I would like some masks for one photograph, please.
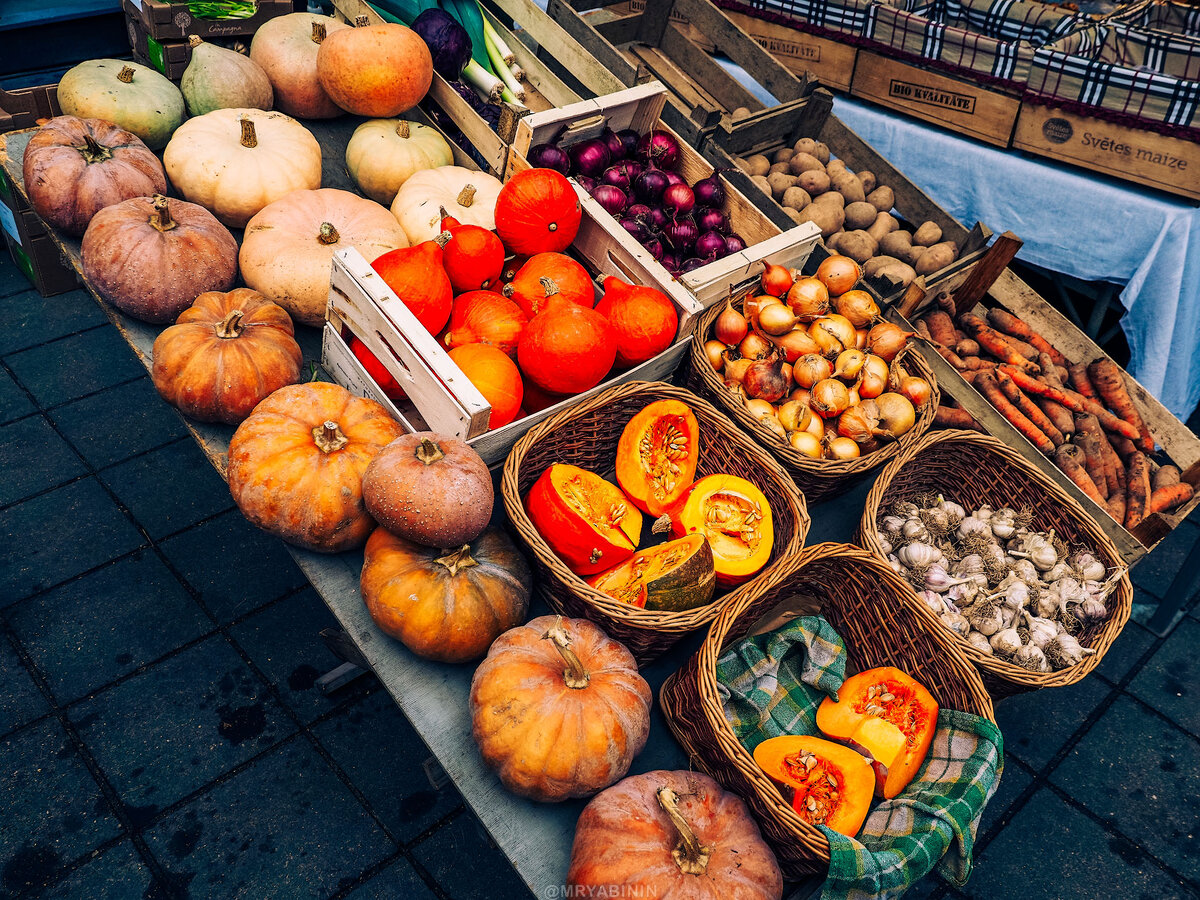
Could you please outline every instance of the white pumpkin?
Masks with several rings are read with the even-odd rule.
[[[435,128],[401,119],[372,119],[358,126],[347,145],[345,158],[348,171],[361,191],[376,202],[390,206],[400,188],[416,171],[453,165],[453,153],[449,144]]]
[[[354,246],[369,263],[388,251],[409,246],[404,231],[385,207],[346,191],[333,189],[295,191],[263,208],[247,225],[239,257],[239,265],[246,284],[286,309],[296,319],[306,324],[320,326],[325,319],[332,259],[336,252]]]
[[[491,230],[495,228],[494,207],[503,184],[495,177],[479,171],[456,166],[442,166],[416,172],[401,186],[391,206],[392,213],[404,228],[411,245],[432,239],[440,233],[441,209],[463,224],[473,224]]]
[[[316,139],[302,124],[282,113],[243,108],[216,110],[189,120],[177,129],[164,153],[163,162],[170,181],[185,198],[210,210],[225,226],[241,229],[261,208],[293,191],[317,189],[321,183],[321,149]]]

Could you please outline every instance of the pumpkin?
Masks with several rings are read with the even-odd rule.
[[[818,737],[802,735],[783,735],[763,741],[754,748],[754,760],[775,783],[800,817],[812,825],[822,825],[851,837],[858,833],[868,813],[876,778],[867,760],[854,750]]]
[[[603,572],[632,555],[640,539],[643,517],[617,487],[594,473],[573,465],[557,463],[548,467],[531,488],[525,499],[525,509],[532,523],[552,550],[578,575],[589,575]]]
[[[406,398],[406,394],[394,377],[358,337],[351,335],[349,342],[349,348],[367,373],[389,399],[398,400]]]
[[[505,788],[524,797],[550,802],[586,796],[614,783],[626,774],[634,757],[644,748],[649,733],[650,687],[639,674],[632,654],[588,620],[541,616],[498,636],[473,676],[470,692],[472,732],[485,763],[496,771]]]
[[[571,395],[558,394],[545,391],[526,378],[524,385],[522,408],[526,413],[536,413],[569,399]]]
[[[692,486],[682,507],[672,514],[672,533],[678,536],[690,533],[699,533],[707,537],[712,547],[718,586],[731,587],[749,580],[767,564],[773,544],[773,521],[770,506],[762,492],[752,483],[739,477],[725,474],[714,474],[701,479]]]
[[[499,278],[504,265],[505,255],[503,246],[499,239],[492,231],[476,225],[461,223],[452,216],[447,215],[442,218],[441,225],[442,230],[436,239],[443,248],[444,267],[456,293],[483,289]]]
[[[205,422],[240,423],[260,401],[281,387],[298,382],[304,354],[295,340],[292,322],[285,310],[249,288],[238,288],[227,293],[204,292],[154,341],[152,378],[159,394],[189,417]]]
[[[698,772],[655,770],[626,778],[594,797],[583,810],[577,822],[564,896],[591,897],[650,897],[683,900],[781,900],[784,881],[777,862],[746,806],[734,793],[724,791],[712,778]]]
[[[449,215],[462,224],[473,224],[489,230],[496,228],[494,212],[502,184],[498,179],[485,173],[457,166],[442,166],[418,171],[408,178],[398,191],[390,209],[407,234],[411,244],[434,239],[440,234],[443,217]]]
[[[503,530],[489,527],[472,541],[448,550],[421,546],[378,527],[367,541],[360,581],[361,592],[369,614],[383,632],[400,641],[419,657],[450,663],[466,662],[482,657],[496,637],[522,622],[527,613],[533,578],[526,559]]]
[[[712,600],[716,585],[713,557],[710,545],[703,535],[691,534],[682,538],[641,550],[611,569],[587,579],[589,585],[621,601],[647,610],[679,612],[704,606]]]
[[[400,248],[381,255],[372,262],[372,267],[431,335],[438,335],[449,318],[453,302],[452,287],[442,265],[442,250],[440,245],[430,239],[409,248]]]
[[[198,35],[190,35],[188,40],[191,51],[190,61],[181,78],[180,85],[190,115],[199,116],[217,109],[230,108],[255,108],[269,111],[273,105],[273,90],[269,79],[260,65],[244,54],[205,42]]]
[[[171,322],[203,292],[231,290],[237,277],[237,244],[231,233],[206,210],[198,205],[157,195],[133,198],[100,210],[92,219],[81,241],[82,274],[102,298],[138,320],[159,324]]]
[[[423,545],[435,547],[452,547],[473,541],[489,523],[494,502],[494,489],[488,468],[476,451],[461,439],[428,432],[404,434],[393,442],[366,468],[362,486],[367,509],[378,522],[394,534]]]
[[[295,545],[318,552],[336,553],[362,545],[375,526],[363,502],[363,475],[370,461],[405,430],[378,402],[356,397],[339,385],[323,382],[309,382],[282,387],[257,405],[235,431],[228,448],[228,482],[234,501],[250,523]]]
[[[491,407],[488,428],[494,430],[508,424],[515,419],[523,398],[523,386],[519,370],[511,358],[498,348],[479,343],[463,345],[450,350],[449,357],[462,371],[467,378],[480,392]]]
[[[596,307],[597,311],[607,319],[612,327],[616,344],[616,367],[624,369],[639,365],[650,360],[669,348],[675,339],[678,328],[678,315],[672,301],[663,293],[653,288],[632,285],[611,276],[604,280],[604,295]]]
[[[178,129],[165,150],[163,158],[167,174],[174,186],[189,200],[210,209],[228,227],[243,228],[255,214],[272,202],[293,191],[319,189],[321,181],[321,149],[314,136],[297,121],[281,113],[250,109],[219,109],[188,121]]]
[[[136,135],[152,149],[162,149],[185,118],[184,98],[177,87],[161,74],[150,68],[133,62],[113,59],[97,59],[80,63],[64,74],[58,85],[57,96],[59,106],[65,115],[101,119]]]
[[[411,109],[425,96],[431,86],[433,73],[432,55],[424,42],[412,29],[396,24],[364,25],[365,18],[361,17],[355,22],[358,27],[334,31],[319,45],[317,57],[317,77],[323,89],[339,107],[357,115],[378,118],[394,117]]]
[[[828,737],[849,743],[869,757],[874,771],[874,793],[888,799],[897,796],[911,781],[923,764],[937,727],[938,704],[926,688],[902,671],[893,667],[881,667],[863,671],[846,679],[838,690],[838,701],[826,697],[817,710],[817,726]]]
[[[374,119],[357,126],[346,147],[345,160],[348,172],[361,191],[373,200],[386,206],[391,204],[401,186],[417,171],[453,164],[453,153],[450,146],[437,129],[423,124],[394,119]]]
[[[47,121],[28,142],[23,159],[23,176],[30,203],[36,213],[52,225],[71,235],[82,235],[91,219],[99,210],[129,198],[165,193],[167,189],[165,173],[158,159],[142,140],[132,133],[102,120],[60,116]]]
[[[516,174],[505,184],[496,201],[495,214],[495,228],[504,245],[514,253],[528,255],[544,252],[560,252],[566,249],[575,238],[581,222],[582,208],[573,186],[561,173],[551,169],[533,168]]]
[[[453,300],[448,329],[443,339],[444,345],[451,349],[468,344],[487,344],[495,347],[511,357],[515,357],[521,333],[528,321],[526,314],[515,303],[501,295],[490,291],[479,290],[461,294]]]
[[[256,30],[250,48],[250,58],[264,70],[273,88],[275,107],[285,114],[303,119],[326,119],[342,115],[343,111],[325,92],[317,78],[316,59],[321,44],[329,34],[348,28],[346,24],[327,16],[300,12],[269,19]]]
[[[408,246],[405,234],[385,207],[346,191],[335,189],[296,190],[270,203],[251,218],[246,227],[238,260],[245,283],[287,309],[298,321],[318,327],[324,322],[330,287],[330,270],[334,254],[349,247],[355,247],[369,263],[390,250]]]
[[[612,368],[615,358],[615,344],[610,326],[599,313],[570,302],[557,301],[533,318],[523,331],[518,346],[518,363],[526,377],[548,392],[562,394],[573,394],[588,390],[602,382]]]
[[[562,253],[547,252],[535,254],[523,265],[512,280],[502,290],[503,295],[515,301],[530,319],[547,307],[551,299],[556,297],[590,309],[595,305],[595,293],[591,277],[580,263]]]
[[[648,404],[627,423],[618,442],[616,454],[616,477],[618,483],[634,505],[656,518],[676,507],[692,486],[699,457],[699,426],[694,414],[687,405],[677,400],[666,399]]]

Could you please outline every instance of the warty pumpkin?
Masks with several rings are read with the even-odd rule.
[[[317,75],[321,85],[330,98],[342,108],[357,115],[378,118],[394,117],[411,109],[425,96],[431,86],[433,73],[432,55],[423,40],[411,29],[399,24],[367,25],[365,17],[358,17],[355,27],[330,33],[319,47],[317,57]]]
[[[280,388],[299,381],[303,355],[294,337],[293,323],[284,309],[250,288],[237,288],[229,292],[204,292],[154,341],[152,377],[159,394],[189,417],[205,422],[240,423],[261,400]]]
[[[191,51],[191,59],[180,80],[180,86],[190,115],[196,117],[221,108],[254,108],[268,110],[273,107],[273,90],[268,76],[259,64],[246,55],[204,41],[194,33],[187,38]]]
[[[57,91],[58,104],[65,115],[102,119],[137,135],[152,149],[162,149],[185,117],[185,101],[179,89],[170,81],[154,69],[132,62],[114,59],[96,59],[79,63],[64,74],[59,83]]]
[[[228,484],[235,503],[252,524],[293,544],[318,552],[335,553],[362,545],[375,525],[365,507],[362,494],[363,474],[373,457],[405,431],[376,401],[356,397],[339,385],[323,382],[310,382],[282,387],[260,403],[236,430],[229,444]]]
[[[496,229],[495,212],[497,198],[503,185],[497,178],[486,173],[457,166],[448,165],[419,171],[410,176],[397,192],[390,209],[404,229],[412,244],[435,239],[442,230],[441,224],[444,216],[449,215],[462,224],[473,224],[489,230]]]
[[[543,615],[498,636],[472,678],[470,697],[472,732],[486,765],[495,770],[504,786],[515,793],[538,801],[557,801],[589,795],[621,779],[648,739],[651,692],[629,651],[588,620]]]
[[[273,88],[275,107],[288,115],[304,119],[325,119],[340,116],[345,112],[326,94],[317,77],[316,61],[320,45],[328,35],[349,26],[329,16],[300,12],[266,20],[255,33],[250,48],[250,58],[263,68]]]
[[[436,128],[402,119],[373,119],[359,125],[348,142],[345,154],[346,167],[351,177],[362,192],[377,203],[390,206],[398,190],[415,172],[453,164],[453,153],[449,144]]]

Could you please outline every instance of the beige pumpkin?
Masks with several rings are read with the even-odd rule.
[[[324,320],[329,288],[331,262],[335,252],[354,246],[369,263],[387,251],[408,246],[405,233],[385,207],[346,191],[333,189],[295,191],[263,208],[247,224],[238,262],[246,284],[286,309],[296,319],[306,324],[320,326]]]
[[[273,89],[265,71],[255,62],[243,54],[203,41],[198,35],[191,35],[188,40],[192,50],[191,59],[181,78],[180,85],[190,115],[197,116],[222,108],[255,108],[269,110],[273,105]]]
[[[297,121],[281,113],[242,108],[217,110],[187,121],[178,129],[165,150],[163,159],[168,178],[185,198],[210,210],[223,223],[232,228],[242,228],[258,212],[270,203],[295,190],[311,190],[321,187],[321,149],[314,136]]]
[[[453,164],[453,152],[447,141],[435,128],[401,119],[372,119],[358,126],[347,145],[345,158],[348,171],[362,192],[378,203],[390,206],[400,188],[415,172]]]
[[[299,12],[267,20],[255,33],[250,49],[250,57],[264,69],[274,89],[276,108],[284,113],[304,119],[322,119],[340,116],[344,111],[336,105],[321,86],[317,77],[316,61],[320,46],[327,35],[350,26],[328,16]]]
[[[502,185],[498,179],[485,173],[457,166],[442,166],[416,172],[401,186],[391,206],[391,211],[404,229],[412,245],[435,238],[441,231],[442,208],[462,224],[474,224],[490,230],[495,228],[494,210]]]

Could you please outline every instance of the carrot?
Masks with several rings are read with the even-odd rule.
[[[1016,316],[998,307],[987,310],[987,319],[993,327],[1009,336],[1022,339],[1032,345],[1038,352],[1048,354],[1056,365],[1066,365],[1066,358],[1047,341],[1039,335],[1025,322]]]
[[[963,361],[967,369],[973,370],[992,369],[996,368],[998,364],[993,361],[983,359],[977,356],[963,357]]]
[[[981,351],[979,344],[972,339],[968,338],[960,341],[953,347],[954,351],[964,358],[970,356],[978,356]]]
[[[1128,464],[1128,461],[1134,453],[1139,452],[1136,447],[1130,439],[1123,435],[1112,435],[1110,439],[1113,447],[1118,456]]]
[[[1106,506],[1105,501],[1085,467],[1084,462],[1084,453],[1076,445],[1063,443],[1054,453],[1054,461],[1058,466],[1081,490],[1102,507]]]
[[[1147,514],[1167,511],[1185,503],[1192,499],[1194,492],[1192,486],[1186,483],[1180,482],[1155,489],[1151,494],[1148,505]]]
[[[1002,366],[1002,370],[1009,374],[1022,389],[1054,400],[1073,412],[1091,413],[1097,416],[1102,426],[1108,430],[1132,439],[1137,437],[1136,428],[1106,410],[1097,402],[1065,389],[1056,389],[1018,369],[1010,366]]]
[[[1071,384],[1076,391],[1083,396],[1092,399],[1097,399],[1097,395],[1088,375],[1087,368],[1084,363],[1068,363],[1067,367],[1069,373]]]
[[[1152,488],[1156,491],[1160,488],[1180,483],[1180,469],[1172,464],[1158,466],[1152,477]]]
[[[1150,492],[1149,463],[1145,453],[1135,452],[1129,460],[1126,515],[1124,526],[1127,530],[1132,530],[1142,521],[1147,513]]]
[[[1011,403],[1001,390],[994,375],[988,371],[983,371],[978,374],[973,383],[989,401],[1015,428],[1041,451],[1047,455],[1054,454],[1055,446],[1051,440],[1018,409]]]
[[[948,291],[943,290],[935,296],[935,302],[940,310],[952,314],[955,310],[955,303],[952,294]]]
[[[1001,371],[997,377],[997,382],[1005,396],[1044,434],[1048,437],[1056,447],[1065,442],[1062,434],[1042,411],[1010,378]]]
[[[1117,491],[1111,494],[1106,505],[1107,510],[1110,516],[1118,523],[1123,523],[1125,518],[1126,510],[1126,492],[1124,486]]]
[[[924,318],[933,339],[947,347],[951,347],[956,344],[954,324],[949,315],[943,310],[933,310]]]
[[[1064,436],[1074,434],[1075,426],[1071,413],[1060,404],[1047,398],[1035,395],[1035,400],[1042,409]],[[1054,365],[1049,354],[1043,352],[1038,355],[1037,361],[1042,371],[1042,380],[1052,387],[1063,389],[1063,384],[1059,374],[1059,368]]]
[[[993,329],[977,316],[966,314],[959,318],[960,323],[968,330],[984,350],[1001,361],[1027,371],[1038,372],[1038,366],[1023,355],[1007,342],[1001,334]]]
[[[1139,434],[1135,442],[1144,453],[1153,453],[1155,445],[1154,438],[1133,403],[1126,387],[1122,371],[1115,362],[1107,358],[1100,358],[1091,363],[1087,370],[1092,383],[1103,401],[1122,419],[1136,428]]]
[[[968,336],[960,329],[956,327],[954,332],[955,336],[955,341],[956,345],[963,342],[963,341],[968,340]]]
[[[938,427],[945,428],[966,429],[978,431],[983,430],[970,413],[964,409],[957,409],[940,405],[935,412],[933,424]]]
[[[1076,428],[1075,443],[1083,451],[1085,467],[1102,497],[1107,501],[1109,494],[1105,460],[1100,447],[1098,435],[1099,424],[1092,415],[1075,413]]]
[[[1101,452],[1104,459],[1106,476],[1110,499],[1115,492],[1124,490],[1125,479],[1124,474],[1124,465],[1113,448],[1104,429],[1097,427],[1097,434],[1099,439]]]

